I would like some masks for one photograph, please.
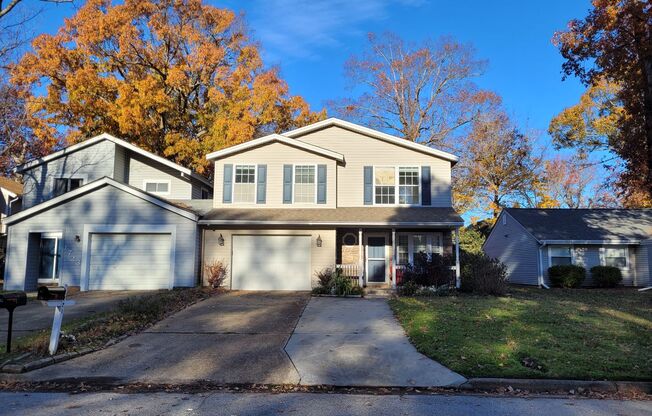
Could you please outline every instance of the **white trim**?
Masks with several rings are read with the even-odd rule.
[[[39,275],[37,278],[37,283],[49,283],[60,282],[60,275],[58,272],[55,278],[54,276],[60,261],[57,256],[61,258],[62,254],[59,250],[63,237],[63,231],[33,231],[29,230],[27,234],[40,234],[39,247]],[[52,273],[53,277],[49,278],[40,278],[40,254],[41,256],[40,248],[40,244],[43,239],[55,239],[55,245],[54,249],[55,255],[53,260],[53,264]]]
[[[140,234],[144,233],[153,234],[169,234],[171,239],[170,246],[170,275],[168,281],[168,289],[174,288],[175,274],[176,236],[176,225],[160,224],[143,225],[125,224],[106,225],[104,224],[84,224],[83,231],[82,260],[81,258],[82,271],[80,281],[80,291],[89,291],[89,277],[90,255],[89,251],[91,244],[91,234],[97,233],[110,234]]]
[[[142,149],[134,145],[107,133],[104,133],[68,147],[44,157],[27,162],[15,168],[14,171],[19,173],[47,162],[72,153],[105,140],[112,142],[135,153],[139,154],[194,178],[211,187],[213,186],[208,179],[198,174],[187,168],[181,166],[169,160]]]
[[[51,207],[76,197],[93,191],[106,185],[112,186],[163,208],[194,221],[198,221],[198,216],[194,213],[180,208],[149,194],[141,189],[134,188],[116,181],[105,176],[104,178],[94,181],[72,191],[51,199],[47,201],[10,216],[5,219],[4,224],[11,224],[28,217],[34,214],[48,209]]]
[[[455,155],[398,137],[394,136],[366,127],[335,118],[330,118],[325,120],[315,123],[283,133],[282,135],[289,138],[296,138],[314,131],[333,126],[340,127],[349,130],[374,138],[424,153],[450,161],[454,164],[458,162],[459,158]]]
[[[258,164],[254,163],[245,163],[247,162],[240,163],[233,164],[232,169],[232,179],[231,200],[231,204],[235,204],[249,206],[257,204],[258,178]],[[254,166],[254,197],[252,202],[235,201],[235,196],[236,176],[236,172],[238,167],[242,167],[244,166]],[[243,184],[249,184],[247,183],[240,183]]]
[[[144,179],[143,181],[143,185],[142,189],[146,192],[147,192],[151,194],[165,196],[169,196],[171,193],[171,181],[166,179]],[[147,191],[146,185],[149,184],[153,184],[166,183],[168,186],[168,191],[166,192],[153,192]]]
[[[576,264],[575,259],[575,249],[574,245],[570,244],[553,244],[552,246],[556,246],[569,247],[570,251],[571,265],[575,265]],[[548,260],[548,267],[552,267],[552,257],[561,257],[562,256],[552,256],[550,248],[551,248],[551,245],[547,245],[548,249],[547,248]]]
[[[304,206],[305,205],[317,205],[317,197],[318,191],[317,187],[318,183],[317,176],[318,176],[317,167],[317,163],[293,163],[292,176],[292,205]],[[296,166],[310,166],[314,167],[314,202],[295,202],[296,191],[296,187],[295,189],[296,183],[295,181],[296,177]]]
[[[385,284],[388,282],[389,270],[389,262],[387,250],[388,244],[388,233],[384,232],[369,232],[364,234],[364,241],[365,259],[364,263],[365,269],[365,280],[368,286],[370,284]],[[380,258],[370,258],[368,252],[369,245],[368,241],[369,237],[380,237],[384,238],[384,257],[385,267],[384,280],[381,282],[371,282],[369,279],[369,260],[380,260]]]
[[[606,262],[605,249],[608,248],[625,248],[625,256],[626,262],[625,267],[619,267],[620,270],[625,271],[630,270],[630,254],[628,245],[616,245],[616,247],[607,247],[601,246],[599,249],[600,266],[606,266]]]
[[[313,145],[276,134],[273,134],[252,140],[217,151],[210,153],[205,158],[209,160],[220,159],[230,155],[250,149],[259,146],[265,145],[269,143],[276,142],[282,143],[293,147],[297,147],[310,152],[319,154],[329,158],[335,159],[342,162],[344,161],[344,156],[336,152]]]
[[[637,245],[641,243],[640,240],[541,240],[541,243],[545,244],[560,245]]]
[[[372,165],[372,172],[373,178],[372,185],[373,183],[372,205],[385,206],[417,207],[422,206],[421,170],[421,166],[409,165]],[[418,175],[418,202],[414,204],[399,203],[400,194],[399,173],[400,168],[416,168]],[[376,186],[389,186],[387,185],[376,185],[375,181],[376,177],[376,168],[394,168],[394,195],[395,203],[376,203]]]
[[[255,220],[198,220],[199,225],[317,225],[338,225],[359,226],[357,225],[370,226],[425,227],[459,227],[465,224],[462,222],[387,222],[333,221],[277,221]]]

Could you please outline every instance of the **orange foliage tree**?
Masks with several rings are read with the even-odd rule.
[[[90,0],[53,35],[40,35],[33,43],[33,51],[26,54],[12,70],[12,81],[26,92],[30,125],[37,137],[45,141],[57,137],[70,144],[102,132],[108,132],[200,172],[210,174],[210,166],[205,159],[206,153],[269,133],[293,128],[322,119],[325,113],[313,113],[302,97],[289,95],[287,84],[280,77],[277,70],[265,68],[256,45],[249,40],[242,23],[232,11],[203,4],[201,0],[128,0],[114,6],[110,0]]]

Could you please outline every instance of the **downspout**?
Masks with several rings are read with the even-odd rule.
[[[539,282],[539,286],[544,288],[547,289],[551,289],[546,285],[544,281],[543,260],[542,253],[543,255],[543,248],[547,245],[544,243],[538,248],[539,254],[538,259],[539,269],[539,273],[538,278]]]

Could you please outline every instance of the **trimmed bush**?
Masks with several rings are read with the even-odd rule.
[[[548,276],[553,286],[565,288],[579,288],[586,277],[586,268],[576,265],[556,265],[548,268]]]
[[[414,296],[420,290],[420,286],[418,285],[413,281],[403,281],[397,288],[397,294],[400,296]]]
[[[493,259],[482,253],[476,254],[463,252],[461,258],[461,290],[465,292],[471,292],[476,294],[500,296],[505,294],[507,287],[507,267],[497,259]]]
[[[621,271],[618,267],[608,266],[595,266],[590,269],[592,278],[595,283],[598,287],[608,288],[612,288],[617,286],[622,280],[622,275]]]
[[[451,256],[442,256],[438,254],[433,254],[429,256],[424,253],[419,253],[414,255],[414,263],[406,265],[402,278],[402,284],[409,282],[413,282],[418,286],[433,287],[438,287],[444,285],[449,285],[453,283],[453,273],[450,268],[454,264],[452,260]]]

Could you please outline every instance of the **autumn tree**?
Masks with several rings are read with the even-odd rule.
[[[542,160],[540,156],[534,156],[533,138],[520,131],[503,111],[484,113],[474,121],[470,132],[464,142],[465,156],[456,168],[458,172],[454,185],[454,190],[456,207],[461,211],[469,209],[478,209],[491,212],[495,221],[502,208],[519,204],[525,191],[532,188],[540,177]]]
[[[498,103],[498,97],[492,93],[478,89],[472,81],[484,71],[485,63],[475,57],[473,49],[450,38],[442,38],[436,41],[428,40],[419,44],[407,43],[394,34],[377,35],[369,34],[369,48],[360,55],[351,57],[345,65],[346,75],[353,87],[364,92],[359,96],[329,103],[333,110],[344,117],[357,120],[373,127],[385,130],[411,141],[451,149],[453,135],[472,123],[486,108]]]
[[[33,52],[27,53],[12,70],[13,82],[31,92],[27,95],[30,124],[39,138],[61,137],[71,144],[101,132],[110,133],[204,173],[210,173],[210,166],[203,156],[209,152],[268,133],[292,128],[315,121],[325,115],[313,113],[301,97],[289,95],[287,84],[280,77],[277,70],[265,68],[256,45],[249,40],[243,25],[232,11],[203,4],[200,0],[128,0],[115,5],[109,0],[90,0],[54,35],[40,35],[33,43]]]
[[[586,150],[592,148],[607,148],[617,154],[625,162],[619,183],[630,205],[652,205],[652,7],[649,1],[637,0],[593,0],[593,6],[586,18],[573,20],[569,23],[568,30],[556,33],[553,40],[564,58],[563,71],[566,76],[575,75],[588,87],[579,104],[564,111],[551,122],[550,131],[557,144],[561,146],[576,146]]]

